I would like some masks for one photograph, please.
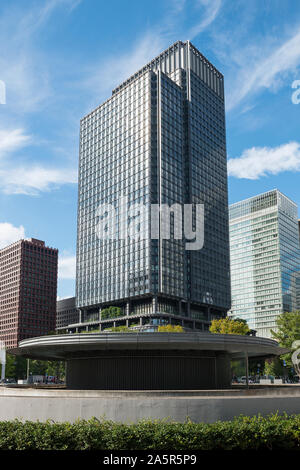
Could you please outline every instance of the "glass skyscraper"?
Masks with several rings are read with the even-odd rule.
[[[143,326],[168,323],[181,324],[188,327],[207,331],[211,318],[224,316],[230,307],[230,281],[227,174],[223,76],[191,43],[178,41],[113,90],[111,97],[81,120],[80,139],[77,263],[76,302],[80,312],[80,322],[77,327],[87,324],[87,328],[137,324]],[[170,239],[162,239],[161,232],[165,221],[161,214],[159,221],[159,236],[155,239],[151,237],[150,208],[154,204],[179,204],[204,204],[204,247],[200,250],[186,251],[186,240],[174,237],[177,228],[172,213],[170,217]],[[108,214],[98,209],[110,204],[115,207],[114,219],[110,221],[115,234],[113,238],[99,237],[99,225]],[[140,237],[123,236],[122,229],[134,223],[135,215],[129,211],[136,204],[142,204],[146,207],[135,228]],[[127,199],[127,210],[120,202],[122,197]],[[195,213],[193,213],[193,226],[195,229]]]
[[[276,329],[276,319],[280,313],[297,311],[297,289],[300,267],[300,256],[298,222],[298,206],[279,191],[273,189],[272,191],[232,204],[229,209],[230,227],[231,286],[232,290],[232,308],[229,315],[246,319],[250,327],[256,330],[259,336],[271,337],[271,329]]]

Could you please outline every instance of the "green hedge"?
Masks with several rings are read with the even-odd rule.
[[[24,422],[17,421],[0,422],[0,450],[158,450],[257,450],[300,449],[300,415],[288,416],[272,415],[266,418],[260,417],[240,417],[230,422],[217,422],[212,424],[194,423],[190,421],[183,423],[143,420],[136,424],[122,424],[109,421],[93,419],[88,421],[80,420],[73,424],[68,423],[40,422]]]

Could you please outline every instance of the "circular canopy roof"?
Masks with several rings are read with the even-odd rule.
[[[195,350],[227,352],[234,358],[241,358],[247,353],[249,357],[270,357],[286,353],[288,350],[279,347],[277,342],[271,339],[238,335],[222,335],[203,332],[166,333],[162,332],[150,333],[143,332],[133,333],[100,333],[70,334],[36,337],[24,340],[19,343],[19,347],[10,351],[14,354],[34,359],[47,360],[63,360],[73,357],[80,357],[81,351],[84,356],[88,352],[97,355],[97,351],[148,350]]]

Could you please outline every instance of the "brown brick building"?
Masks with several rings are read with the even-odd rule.
[[[19,241],[0,250],[0,339],[5,341],[7,349],[17,347],[19,341],[26,338],[43,335],[55,330],[56,322],[57,271],[58,257],[58,250],[45,246],[45,242],[31,238]]]

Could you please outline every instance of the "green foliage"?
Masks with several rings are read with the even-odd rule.
[[[216,319],[211,322],[210,331],[211,333],[224,334],[246,335],[250,330],[245,320],[237,319],[232,319],[228,317],[221,319]]]
[[[184,330],[182,326],[180,325],[173,325],[169,324],[167,325],[162,325],[158,326],[158,332],[184,332]]]
[[[277,376],[283,376],[284,374],[284,370],[282,360],[278,357],[276,357],[272,359],[267,359],[265,362],[264,370],[264,374],[268,376],[269,375],[276,377]]]
[[[0,422],[0,450],[156,450],[175,450],[179,451],[192,450],[300,450],[300,415],[288,416],[280,416],[276,414],[268,417],[257,416],[253,417],[238,417],[232,421],[209,423],[194,423],[189,420],[183,423],[174,422],[165,420],[160,421],[142,420],[135,424],[123,424],[94,418],[88,421],[79,420],[74,423],[33,422],[27,421],[23,423],[17,420],[13,421]]]
[[[300,340],[300,311],[295,312],[287,312],[282,314],[278,316],[276,322],[277,326],[276,331],[271,330],[272,335],[274,339],[278,341],[280,346],[291,349],[292,345],[295,340]],[[288,367],[292,367],[291,357],[293,351],[281,357],[286,361]]]
[[[65,374],[65,363],[61,361],[48,361],[30,360],[30,372],[34,375],[48,375],[55,376],[59,375],[60,378],[64,378]],[[6,377],[10,378],[21,379],[26,379],[27,375],[27,359],[7,353],[6,358]]]
[[[133,330],[132,330],[128,327],[124,325],[120,325],[122,326],[113,327],[105,329],[105,332],[133,332]]]
[[[16,378],[14,379],[22,378],[20,379],[26,378],[27,362],[28,361],[24,358],[19,356],[15,356],[11,354],[7,353],[6,356],[6,372],[5,374],[7,378]]]
[[[102,320],[110,318],[116,318],[124,315],[123,312],[123,310],[119,307],[113,306],[109,306],[111,307],[106,308],[101,311],[101,318]]]

